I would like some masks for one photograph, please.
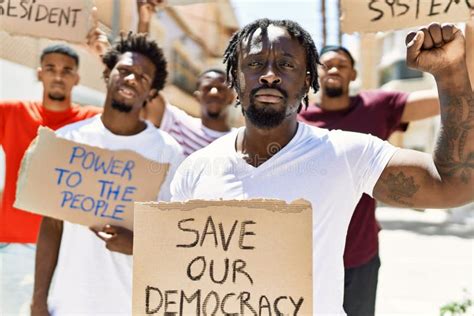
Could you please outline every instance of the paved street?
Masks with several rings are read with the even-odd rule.
[[[470,225],[447,222],[448,214],[440,210],[428,210],[424,212],[382,207],[377,210],[377,216],[384,229],[380,234],[381,244],[380,250],[382,263],[379,279],[379,287],[377,305],[377,315],[383,316],[394,315],[439,315],[440,307],[452,301],[460,301],[466,297],[464,289],[473,296],[474,270],[474,225],[471,220]]]

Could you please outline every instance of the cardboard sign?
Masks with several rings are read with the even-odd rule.
[[[0,29],[12,34],[16,34],[62,40],[71,42],[86,43],[86,37],[93,24],[93,19],[91,13],[93,2],[89,0],[5,0],[0,2]]]
[[[133,286],[133,314],[188,315],[312,315],[312,213],[311,204],[303,199],[288,204],[278,200],[212,201],[195,200],[184,203],[135,203]]]
[[[83,225],[99,227],[108,224],[125,227],[131,230],[133,226],[133,201],[156,201],[161,186],[166,176],[169,165],[151,161],[132,151],[111,151],[70,141],[56,136],[54,132],[47,128],[40,127],[37,138],[30,146],[24,156],[19,174],[17,185],[16,199],[14,207],[35,213]]]
[[[470,14],[470,8],[474,8],[474,0],[342,0],[341,5],[341,28],[344,33],[361,32],[372,32],[393,30],[426,25],[432,22],[438,22],[442,23],[447,22],[457,22],[468,21]]]

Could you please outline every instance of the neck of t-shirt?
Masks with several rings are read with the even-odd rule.
[[[48,99],[44,99],[42,105],[44,110],[48,112],[63,112],[70,111],[73,105],[70,101],[71,100],[59,101],[53,101]]]
[[[331,97],[324,95],[322,95],[320,103],[317,104],[318,107],[325,111],[344,111],[350,108],[350,104],[351,104],[349,95],[343,95],[339,97]]]
[[[217,119],[213,119],[202,117],[201,120],[203,126],[210,130],[217,132],[229,132],[230,130],[229,126],[228,126],[226,117],[221,117]]]

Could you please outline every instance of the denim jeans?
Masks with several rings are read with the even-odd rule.
[[[32,244],[8,243],[0,243],[0,307],[1,315],[30,315],[30,306],[32,295],[34,279],[34,272],[36,245]]]

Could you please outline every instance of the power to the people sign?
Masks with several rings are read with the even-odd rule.
[[[312,315],[312,215],[311,204],[303,199],[288,204],[279,200],[215,201],[196,200],[183,203],[135,203],[133,285],[133,315],[151,314],[162,315]]]
[[[14,34],[63,40],[80,43],[86,42],[86,37],[93,24],[93,17],[91,13],[94,5],[92,0],[4,0],[0,2],[0,29],[9,33]]]
[[[133,209],[135,201],[156,201],[162,184],[169,168],[169,164],[161,164],[147,159],[132,151],[112,151],[70,141],[56,136],[54,132],[48,128],[40,127],[36,140],[30,145],[23,159],[17,184],[16,200],[14,206],[19,209],[88,226],[101,227],[106,224],[121,226],[129,229],[133,229]]]
[[[344,33],[363,32],[372,32],[394,30],[426,25],[432,22],[449,22],[453,23],[467,21],[470,16],[470,10],[474,8],[474,0],[341,0],[341,28]]]

